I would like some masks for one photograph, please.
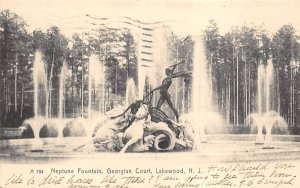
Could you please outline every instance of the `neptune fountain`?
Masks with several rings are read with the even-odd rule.
[[[60,156],[67,154],[73,157],[79,154],[99,155],[104,152],[147,152],[148,154],[166,151],[183,151],[188,152],[192,151],[198,156],[208,155],[212,158],[220,153],[226,153],[228,157],[224,157],[224,160],[235,160],[237,154],[240,159],[250,160],[246,155],[249,151],[255,154],[263,148],[273,148],[275,153],[281,152],[280,148],[284,148],[291,142],[283,142],[275,143],[271,140],[287,140],[294,141],[298,137],[272,137],[272,128],[279,127],[284,130],[288,127],[285,121],[276,110],[272,102],[275,93],[274,89],[273,68],[272,62],[268,61],[266,68],[262,63],[258,68],[257,99],[257,112],[248,116],[246,120],[252,128],[257,127],[257,135],[206,134],[208,128],[224,129],[225,122],[214,105],[211,71],[207,59],[202,37],[194,37],[193,58],[193,67],[191,73],[187,68],[180,74],[172,65],[180,63],[164,57],[167,52],[166,44],[160,41],[153,50],[156,55],[151,66],[138,59],[138,84],[131,78],[126,79],[126,95],[122,102],[115,104],[113,109],[106,111],[103,98],[105,94],[104,86],[106,85],[105,68],[97,55],[93,54],[88,58],[86,76],[87,84],[85,96],[82,84],[82,101],[83,96],[87,97],[87,103],[82,102],[76,109],[82,113],[76,117],[67,117],[65,113],[65,106],[67,95],[66,86],[70,76],[70,70],[64,62],[60,72],[59,86],[58,115],[53,115],[49,110],[51,89],[47,77],[42,53],[37,50],[33,64],[33,81],[34,117],[25,120],[21,126],[25,133],[31,133],[30,138],[0,141],[4,153],[24,152],[28,156],[37,157],[42,156],[46,157],[55,155]],[[183,91],[179,91],[173,88],[179,83],[183,83],[187,87],[181,87],[182,90],[189,90],[188,95],[181,100],[190,100],[191,106],[185,113],[182,109],[177,112],[178,105],[178,92],[186,93]],[[170,93],[162,91],[165,83],[169,81],[162,72],[167,69],[172,69],[172,81],[169,85]],[[164,30],[160,29],[153,35],[158,38],[164,36]],[[175,113],[179,113],[179,119],[172,118]],[[267,132],[263,136],[263,128]]]

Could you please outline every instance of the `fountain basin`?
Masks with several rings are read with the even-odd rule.
[[[17,138],[21,138],[22,136],[22,134],[25,129],[26,128],[20,127],[21,128],[16,128],[2,127],[4,128],[0,128],[0,139],[4,139]]]
[[[107,160],[108,156],[110,160],[118,160],[121,158],[129,161],[138,157],[143,160],[148,160],[167,159],[173,163],[177,161],[180,162],[180,161],[184,162],[186,156],[188,156],[190,160],[198,161],[221,162],[268,160],[289,160],[300,159],[300,136],[296,135],[273,135],[273,140],[272,145],[275,149],[269,150],[263,149],[262,145],[255,145],[256,135],[240,135],[219,134],[215,135],[207,135],[207,143],[200,145],[199,151],[195,152],[192,151],[159,153],[150,152],[142,153],[127,153],[124,155],[119,155],[118,153],[104,152],[97,152],[87,153],[82,149],[77,151],[73,151],[72,148],[79,146],[86,142],[87,138],[85,137],[69,137],[63,138],[63,145],[57,146],[58,138],[42,138],[42,152],[32,152],[31,150],[34,143],[34,139],[24,139],[4,140],[0,141],[0,146],[1,150],[0,159],[8,162],[15,161],[21,162],[32,161],[39,161],[43,162],[51,160],[73,159],[84,160],[87,158],[101,161],[102,159]]]

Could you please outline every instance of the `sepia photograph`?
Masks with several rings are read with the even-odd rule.
[[[143,188],[247,187],[260,188],[289,188],[300,187],[300,13],[300,3],[295,0],[242,0],[151,0],[0,0],[0,188]]]

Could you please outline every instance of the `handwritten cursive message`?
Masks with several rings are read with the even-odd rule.
[[[296,165],[292,162],[266,162],[248,163],[216,163],[201,165],[190,167],[157,167],[143,168],[139,167],[133,168],[85,168],[81,167],[63,168],[50,167],[40,168],[30,168],[20,171],[22,172],[12,171],[6,172],[6,177],[0,186],[7,188],[25,187],[58,187],[81,188],[135,188],[143,187],[166,188],[183,188],[206,187],[269,187],[275,188],[282,187],[296,187],[299,182],[297,174]]]

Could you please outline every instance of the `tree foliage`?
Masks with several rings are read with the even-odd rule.
[[[27,118],[33,115],[33,109],[27,104],[33,104],[32,96],[25,95],[34,89],[31,74],[34,55],[37,50],[42,52],[47,74],[49,93],[48,102],[58,101],[59,85],[59,80],[63,63],[67,63],[70,73],[65,90],[72,96],[66,99],[70,109],[78,108],[81,102],[87,103],[88,77],[88,59],[91,54],[98,54],[100,64],[105,68],[105,72],[99,69],[99,74],[105,74],[106,85],[102,89],[112,95],[124,97],[126,88],[126,79],[133,78],[137,83],[137,68],[138,64],[137,51],[137,42],[130,30],[124,29],[100,28],[89,33],[76,33],[69,39],[63,35],[58,27],[54,26],[45,31],[38,30],[28,33],[26,29],[27,24],[21,17],[8,10],[3,10],[0,14],[0,25],[1,29],[0,36],[1,43],[0,50],[0,80],[0,111],[1,123],[4,124],[14,117]],[[300,91],[300,75],[299,71],[300,53],[299,35],[292,25],[284,25],[271,35],[263,26],[249,25],[245,24],[238,27],[234,27],[226,33],[221,34],[218,25],[214,20],[210,20],[202,34],[205,44],[209,72],[214,92],[215,107],[221,112],[228,123],[237,125],[246,124],[245,120],[248,115],[257,111],[257,71],[259,65],[266,65],[268,61],[272,61],[274,65],[275,90],[278,96],[275,100],[273,109],[279,112],[288,122],[291,127],[299,126],[300,120],[300,101],[299,97]],[[178,71],[191,71],[193,66],[193,52],[194,40],[192,36],[180,38],[170,31],[166,43],[169,50],[169,62],[186,62],[178,67]],[[190,83],[182,84],[178,81],[177,86],[179,94],[176,103],[179,108],[190,108],[189,102]],[[57,114],[58,106],[53,106],[49,113],[53,115]],[[184,97],[184,104],[180,101]]]

